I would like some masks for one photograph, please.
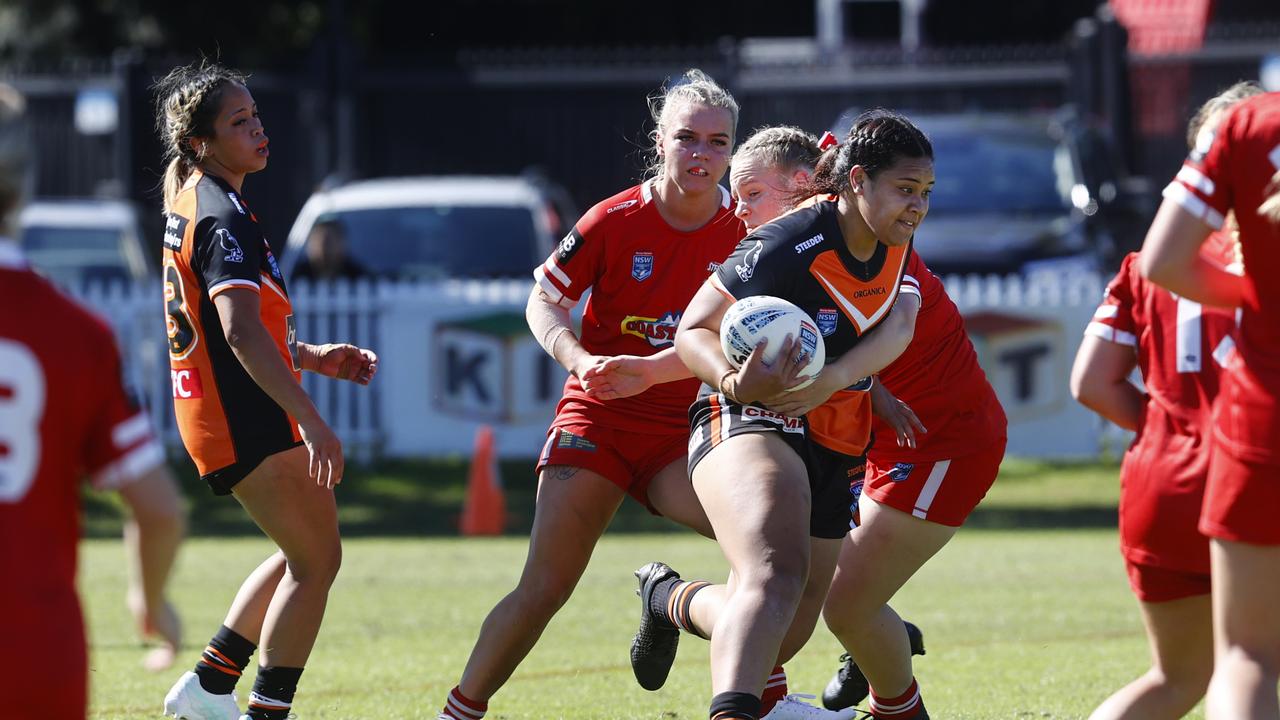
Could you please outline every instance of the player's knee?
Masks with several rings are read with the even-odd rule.
[[[316,585],[326,588],[332,585],[341,567],[343,550],[340,539],[335,536],[331,542],[317,544],[307,548],[305,552],[286,555],[288,573],[300,584]]]
[[[577,580],[553,573],[540,573],[522,578],[516,592],[522,611],[536,617],[550,617],[566,604],[576,587]]]
[[[1224,664],[1240,667],[1246,667],[1258,674],[1270,685],[1275,685],[1280,677],[1280,648],[1268,647],[1266,643],[1258,642],[1249,642],[1235,645],[1229,648],[1223,657]]]
[[[839,598],[829,596],[824,603],[822,610],[822,616],[825,624],[831,633],[837,637],[843,639],[856,632],[861,624],[849,603],[840,602]]]
[[[803,595],[807,578],[808,570],[807,562],[790,560],[785,562],[773,562],[767,563],[748,576],[744,576],[741,580],[758,588],[767,601],[794,607],[798,605]]]
[[[1213,673],[1213,664],[1209,657],[1200,658],[1190,654],[1177,658],[1173,663],[1165,663],[1159,667],[1153,667],[1149,674],[1151,678],[1170,692],[1180,698],[1192,698],[1192,705],[1205,693]]]

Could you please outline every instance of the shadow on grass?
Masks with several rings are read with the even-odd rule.
[[[1113,505],[1077,505],[1065,507],[1032,507],[1006,506],[987,508],[979,506],[965,523],[965,528],[994,529],[1095,529],[1116,528],[1118,521],[1117,508]]]
[[[342,532],[345,537],[377,536],[382,537],[457,536],[459,516],[466,497],[468,464],[465,459],[422,461],[386,461],[363,467],[352,466],[337,491]],[[1104,499],[1055,496],[1054,488],[1077,488],[1085,474],[1101,475],[1109,485],[1115,471],[1103,466],[1056,465],[1015,460],[1005,464],[993,495],[976,510],[965,526],[989,529],[1115,528],[1117,520],[1115,504]],[[256,535],[260,533],[234,498],[213,496],[188,462],[177,462],[173,467],[188,501],[189,533],[193,536]],[[533,520],[536,485],[532,460],[502,461],[499,470],[503,483],[507,512],[507,535],[528,535]],[[121,530],[120,500],[113,494],[85,493],[85,535],[92,537],[118,537]],[[683,528],[652,514],[631,499],[624,502],[609,530],[614,533],[688,532]],[[1000,487],[1015,491],[996,498]],[[1019,485],[1031,492],[1018,494]]]

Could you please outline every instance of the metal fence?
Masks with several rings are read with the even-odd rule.
[[[304,387],[355,458],[465,456],[480,425],[493,426],[500,456],[511,458],[532,458],[539,452],[566,375],[533,340],[522,317],[528,282],[463,282],[423,283],[382,281],[375,283],[296,284],[291,290],[300,341],[346,341],[374,349],[380,355],[380,374],[368,388],[304,373]],[[1029,276],[948,277],[947,290],[965,315],[979,356],[1011,419],[1009,453],[1039,457],[1085,457],[1097,455],[1104,425],[1068,397],[1069,365],[1107,279],[1097,273],[1044,273]],[[173,416],[173,397],[164,332],[162,296],[159,284],[114,285],[82,287],[79,298],[105,315],[118,334],[128,378],[143,395],[156,427],[175,451],[180,444]]]
[[[315,187],[333,173],[348,176],[463,173],[514,173],[535,166],[566,186],[581,208],[635,181],[643,168],[649,125],[644,100],[663,80],[699,65],[733,90],[742,104],[741,131],[767,124],[790,123],[816,131],[826,128],[847,108],[882,105],[918,111],[1046,109],[1075,102],[1086,116],[1115,115],[1132,173],[1162,180],[1173,173],[1183,153],[1180,131],[1193,105],[1234,80],[1258,77],[1260,59],[1280,48],[1280,26],[1245,26],[1212,26],[1203,47],[1195,52],[1120,59],[1090,51],[1079,41],[1046,46],[905,51],[823,51],[812,40],[747,40],[690,48],[516,50],[462,53],[455,68],[377,68],[318,64],[300,73],[254,73],[251,82],[273,144],[273,164],[259,177],[251,178],[245,188],[272,243],[282,242],[294,215]],[[55,196],[114,194],[139,202],[158,237],[158,194],[162,150],[154,135],[148,84],[168,66],[144,63],[125,52],[115,60],[64,67],[57,72],[26,72],[7,76],[30,97],[39,157],[38,193]],[[90,89],[117,97],[118,132],[89,136],[76,129],[77,104]],[[1129,108],[1111,107],[1122,94]]]

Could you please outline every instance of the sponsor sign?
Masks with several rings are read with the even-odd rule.
[[[188,220],[178,215],[170,214],[166,216],[165,231],[163,237],[163,242],[165,246],[177,252],[181,250],[183,240]]]
[[[803,420],[799,418],[795,418],[754,406],[745,406],[742,411],[743,418],[761,420],[778,425],[784,432],[802,434],[805,430]]]
[[[626,316],[621,323],[621,333],[628,335],[633,335],[644,339],[653,347],[667,347],[673,344],[682,313],[676,313],[668,312],[660,318],[650,318],[638,316]]]
[[[198,399],[203,397],[203,391],[201,377],[197,368],[185,368],[183,369],[171,369],[172,398],[176,400]]]

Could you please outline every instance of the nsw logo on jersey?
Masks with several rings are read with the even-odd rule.
[[[897,463],[892,469],[888,471],[887,476],[892,482],[901,482],[907,480],[914,468],[914,463]]]
[[[632,263],[631,276],[637,281],[642,282],[647,279],[652,275],[654,267],[654,257],[652,252],[641,251],[634,254]]]
[[[745,283],[751,280],[763,250],[763,241],[757,240],[752,248],[745,253],[742,264],[736,264],[734,268],[741,281]]]
[[[166,215],[165,231],[163,237],[163,244],[176,252],[181,250],[181,248],[188,220],[180,216],[173,214]]]
[[[227,262],[238,263],[244,262],[244,252],[237,240],[231,232],[224,228],[218,228],[215,232],[219,245],[226,253],[223,259]]]
[[[832,335],[837,329],[839,314],[835,308],[823,308],[818,310],[815,316],[815,321],[822,336],[826,337]]]
[[[631,335],[643,338],[653,347],[667,347],[673,344],[682,313],[667,312],[660,318],[652,318],[637,316],[626,316],[621,323],[621,333]]]

